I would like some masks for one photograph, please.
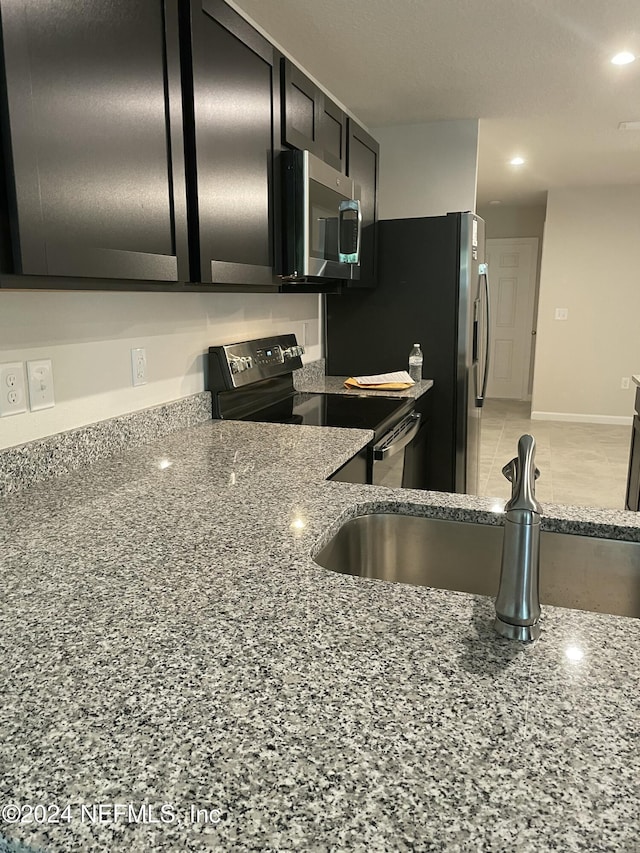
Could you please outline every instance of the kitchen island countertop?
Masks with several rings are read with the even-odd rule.
[[[528,646],[499,639],[492,631],[493,601],[477,596],[337,575],[318,567],[309,555],[344,519],[374,508],[501,523],[489,499],[326,482],[324,478],[369,441],[368,431],[212,421],[0,500],[0,549],[3,615],[0,636],[0,788],[3,804],[70,806],[62,820],[13,824],[11,811],[0,826],[0,851],[296,851],[564,851],[637,851],[640,828],[640,620],[545,607],[540,641]],[[640,521],[635,513],[545,506],[545,526],[640,540]]]

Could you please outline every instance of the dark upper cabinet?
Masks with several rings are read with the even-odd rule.
[[[327,163],[337,169],[344,171],[346,147],[346,117],[343,111],[322,92],[319,99],[319,121],[317,138],[322,151],[322,159]]]
[[[189,164],[189,222],[192,244],[191,261],[193,282],[255,286],[273,285],[275,193],[274,168],[274,110],[279,114],[279,55],[270,43],[222,0],[192,0],[185,8],[191,20],[182,20],[185,62],[194,69],[190,79],[185,65],[184,82],[192,90],[185,96],[185,126]]]
[[[177,0],[108,0],[49,0],[44,4],[25,0],[3,0],[0,7],[5,74],[4,126],[7,191],[15,272],[30,275],[97,277],[174,282],[188,278],[188,262]]]
[[[329,165],[341,171],[345,171],[346,159],[346,115],[331,99],[288,59],[282,58],[282,141],[291,147],[310,151]]]
[[[362,276],[356,287],[373,283],[377,181],[377,144],[340,109],[224,0],[13,0],[0,0],[3,80],[0,91],[4,169],[0,170],[0,287],[135,289],[216,288],[279,289],[282,268],[280,151],[286,146],[309,149],[331,166],[351,175],[361,188],[363,216]]]
[[[377,205],[379,158],[379,144],[352,119],[348,118],[347,164],[347,175],[353,179],[358,187],[361,204],[362,223],[360,279],[350,282],[350,287],[374,287],[376,283],[377,231]]]

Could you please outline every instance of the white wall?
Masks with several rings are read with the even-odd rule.
[[[0,363],[43,358],[53,359],[56,404],[55,408],[0,419],[0,449],[114,416],[177,399],[204,390],[204,355],[210,345],[293,331],[306,346],[305,362],[321,358],[320,297],[314,294],[273,294],[157,293],[0,291]],[[130,348],[146,347],[148,385],[132,388]]]
[[[463,210],[475,210],[478,149],[478,120],[459,120],[374,128],[371,133],[380,143],[379,219],[385,219],[443,215],[449,212]]]
[[[633,412],[634,387],[621,391],[621,378],[640,373],[640,336],[638,332],[640,297],[639,237],[640,233],[640,186],[550,190],[548,197],[540,283],[537,344],[531,415],[538,418],[618,423],[629,423]],[[568,309],[568,321],[556,321],[553,316],[557,307]]]
[[[477,211],[486,224],[485,233],[486,239],[537,237],[542,245],[546,210],[546,205],[534,205],[530,206],[518,205],[504,205],[479,205]]]

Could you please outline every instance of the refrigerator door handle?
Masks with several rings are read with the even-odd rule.
[[[480,408],[483,406],[486,394],[489,370],[490,356],[490,303],[488,273],[488,264],[482,262],[479,266],[479,275],[483,282],[485,295],[485,346],[484,369],[482,387],[481,393],[476,397],[476,406]]]
[[[474,393],[477,397],[477,390],[478,386],[477,379],[477,365],[479,357],[479,299],[475,299],[473,306],[473,325],[472,348],[472,364],[474,365],[475,387]]]

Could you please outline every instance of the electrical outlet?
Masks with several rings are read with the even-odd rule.
[[[139,386],[147,383],[147,370],[146,353],[145,348],[132,348],[131,352],[132,382],[133,386]]]
[[[621,379],[621,383],[620,387],[624,390],[629,389],[630,385],[630,378],[628,377],[624,377]]]
[[[0,417],[4,417],[27,412],[23,364],[19,362],[13,363],[5,363],[0,365]]]
[[[27,361],[27,374],[29,390],[30,405],[31,411],[36,411],[44,409],[51,408],[55,406],[52,364],[51,359],[43,359],[45,360]]]
[[[568,320],[568,308],[555,308],[555,320]]]

